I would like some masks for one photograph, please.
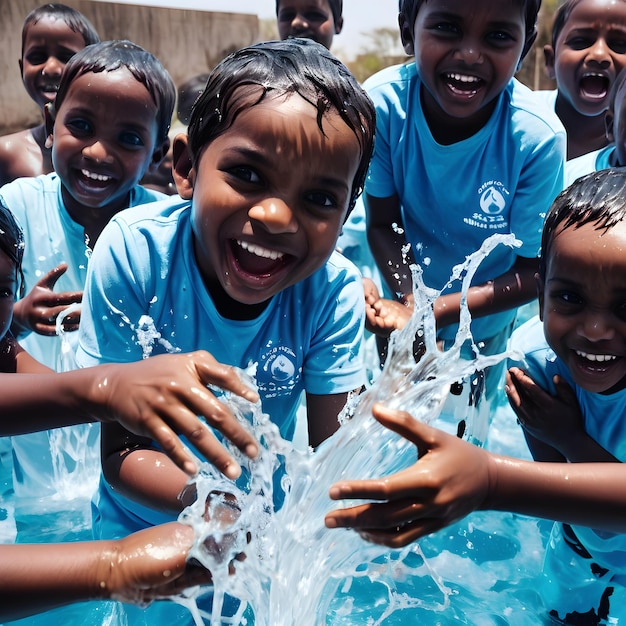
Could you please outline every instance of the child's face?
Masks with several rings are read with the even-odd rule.
[[[188,177],[189,189],[178,189],[183,197],[193,197],[193,227],[196,259],[214,300],[221,289],[210,287],[217,281],[231,299],[246,305],[260,304],[286,288],[307,278],[324,264],[332,252],[347,214],[353,183],[362,153],[356,136],[334,111],[323,117],[324,135],[318,126],[316,109],[298,95],[271,97],[239,113],[231,127],[207,145]]]
[[[125,67],[116,70],[84,74],[73,80],[54,120],[52,158],[55,169],[63,184],[63,198],[69,211],[73,216],[89,208],[114,212],[128,207],[128,193],[139,181],[152,161],[158,163],[164,155],[169,144],[157,145],[158,121],[158,109],[149,91]]]
[[[553,237],[546,269],[545,284],[540,283],[540,313],[547,342],[569,369],[577,385],[589,391],[597,393],[611,393],[626,387],[626,224],[620,223],[608,231],[595,230],[593,223],[577,228],[558,229]]]
[[[464,123],[483,125],[490,115],[496,100],[516,71],[525,43],[525,16],[522,3],[511,0],[478,0],[474,3],[463,0],[430,0],[421,5],[414,25],[400,22],[402,39],[408,53],[414,53],[420,76],[426,88],[422,93],[425,111],[428,121],[449,117],[462,119]]]
[[[74,54],[85,47],[85,42],[81,34],[73,31],[63,20],[47,16],[31,26],[27,29],[24,45],[23,55],[19,62],[24,86],[31,99],[42,109],[46,103],[54,101],[64,66]]]
[[[277,23],[280,39],[284,40],[290,37],[298,37],[311,39],[330,49],[334,35],[341,32],[343,22],[335,23],[332,12],[327,0],[281,0],[277,14]]]
[[[620,70],[626,65],[626,2],[622,0],[583,0],[572,11],[557,39],[555,51],[550,45],[545,48],[546,68],[548,75],[556,81],[559,94],[579,113],[586,116],[596,116],[602,114],[607,108],[611,86]]]
[[[17,275],[15,263],[6,253],[0,250],[0,339],[4,338],[11,325],[14,303],[16,298],[17,284]]]

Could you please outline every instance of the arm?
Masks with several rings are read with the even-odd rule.
[[[377,198],[365,193],[363,195],[367,220],[367,238],[374,258],[382,277],[392,293],[412,294],[412,276],[409,268],[414,262],[411,251],[407,251],[408,246],[404,231],[399,199],[397,195],[384,198]]]
[[[0,559],[3,564],[0,573],[0,620],[13,620],[78,601],[101,599],[113,599],[128,602],[141,603],[176,594],[191,586],[210,583],[210,575],[206,570],[187,565],[186,558],[194,539],[193,528],[177,523],[172,523],[146,529],[119,540],[83,542],[60,544],[22,544],[0,545]]]
[[[206,386],[213,384],[254,402],[258,399],[257,394],[243,383],[232,368],[219,364],[208,352],[199,351],[188,354],[159,355],[137,363],[101,365],[63,373],[42,375],[28,374],[0,374],[2,405],[1,435],[11,435],[91,421],[118,422],[135,433],[156,440],[177,465],[190,474],[196,471],[195,465],[176,434],[184,435],[197,449],[227,475],[236,476],[240,471],[238,464],[196,416],[203,415],[209,424],[215,425],[247,455],[254,457],[259,449],[253,437],[243,428],[224,404],[219,402]]]
[[[416,421],[406,412],[389,410],[378,404],[373,409],[374,416],[385,426],[416,444],[419,459],[413,466],[383,479],[343,481],[331,486],[330,497],[335,500],[346,499],[371,500],[371,502],[333,511],[327,514],[325,521],[328,528],[345,527],[355,528],[366,540],[397,548],[451,524],[475,510],[500,510],[597,528],[619,533],[626,533],[626,465],[613,463],[589,464],[545,463],[520,460],[494,454],[458,438]]]
[[[524,431],[533,459],[541,461],[598,462],[621,462],[607,451],[586,432],[583,417],[574,390],[558,376],[554,377],[556,396],[547,393],[519,368],[513,367],[507,372],[505,390],[510,403]]]
[[[472,286],[467,292],[467,304],[473,319],[515,308],[537,297],[537,284],[535,276],[538,270],[538,258],[526,258],[518,256],[515,263],[511,269],[503,274],[481,285]],[[460,313],[461,293],[457,292],[439,296],[436,301],[434,309],[438,329],[458,322]]]

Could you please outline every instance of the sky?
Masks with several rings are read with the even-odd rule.
[[[348,59],[357,54],[367,42],[363,37],[363,33],[370,32],[377,28],[397,28],[397,16],[398,4],[397,0],[344,0],[343,5],[344,26],[341,34],[335,37],[333,44],[333,49],[337,54],[340,49]],[[275,0],[113,0],[117,2],[183,9],[247,13],[256,14],[262,19],[275,19]]]

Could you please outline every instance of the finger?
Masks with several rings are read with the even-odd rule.
[[[195,368],[201,381],[205,384],[212,384],[224,390],[232,392],[239,396],[252,402],[257,402],[259,398],[258,394],[249,386],[244,383],[238,375],[233,367],[220,363],[207,352],[201,351],[197,351],[187,356],[195,362]]]
[[[382,531],[375,529],[357,531],[362,538],[372,543],[398,549],[405,546],[426,535],[431,534],[439,530],[445,526],[441,521],[436,519],[426,519],[389,531]]]
[[[564,379],[557,375],[555,375],[553,379],[554,384],[557,395],[562,401],[568,404],[574,404],[578,405],[578,400],[576,394],[574,390]]]
[[[198,469],[193,457],[175,432],[164,422],[157,418],[154,421],[150,420],[146,423],[146,433],[136,433],[149,436],[158,443],[163,450],[177,466],[190,476],[196,475]],[[199,425],[203,426],[201,422],[194,417]]]
[[[325,517],[325,522],[328,527],[345,527],[365,529],[369,528],[386,529],[393,529],[407,524],[421,518],[426,508],[413,497],[391,502],[386,502],[382,504],[367,503],[344,509],[339,509],[328,513]]]
[[[437,431],[433,428],[413,418],[408,412],[390,409],[380,403],[376,403],[372,408],[372,414],[377,421],[390,430],[396,433],[415,444],[418,448],[419,456],[426,453],[430,444],[432,443],[433,436]]]
[[[36,284],[37,286],[44,287],[50,290],[52,290],[60,277],[65,273],[68,268],[68,263],[62,263],[45,274]]]

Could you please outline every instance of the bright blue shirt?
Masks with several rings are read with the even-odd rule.
[[[513,233],[522,243],[521,247],[513,249],[500,245],[485,259],[474,276],[474,284],[479,284],[503,274],[512,267],[517,256],[532,258],[538,257],[543,221],[552,200],[562,188],[566,146],[565,130],[555,113],[544,107],[527,87],[512,79],[498,99],[493,113],[484,127],[471,137],[450,145],[442,145],[436,142],[425,119],[420,100],[421,81],[414,62],[384,69],[366,81],[364,86],[375,103],[377,115],[375,148],[365,187],[366,194],[382,199],[397,194],[400,199],[405,233],[416,262],[422,266],[426,286],[447,291],[460,291],[460,283],[447,286],[453,267],[479,248],[489,235]],[[472,330],[476,340],[491,338],[513,321],[515,309],[473,320]],[[448,327],[439,334],[446,339],[454,338],[456,327]]]
[[[613,144],[580,156],[572,159],[567,162],[565,168],[565,177],[564,186],[568,187],[578,178],[589,173],[612,167],[610,162],[615,151],[615,146]]]

